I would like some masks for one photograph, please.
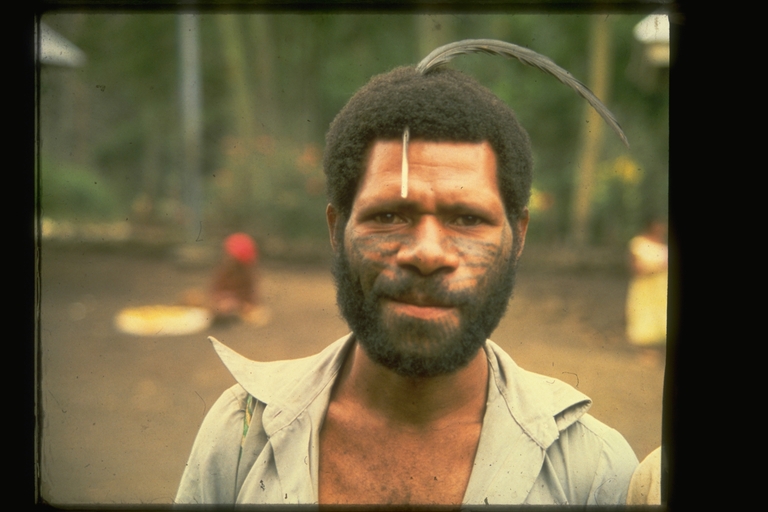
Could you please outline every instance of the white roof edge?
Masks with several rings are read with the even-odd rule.
[[[86,57],[85,53],[72,43],[49,27],[45,24],[41,22],[39,26],[39,40],[38,57],[41,64],[74,67],[78,67],[84,65],[86,61]]]
[[[648,16],[642,20],[634,27],[633,32],[636,39],[643,43],[668,43],[670,39],[670,27],[669,16],[665,14],[655,14]]]

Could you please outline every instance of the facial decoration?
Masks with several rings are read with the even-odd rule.
[[[421,276],[396,270],[384,271],[387,259],[392,256],[392,248],[398,245],[396,240],[360,240],[360,245],[352,250],[351,259],[342,243],[335,258],[333,272],[337,288],[337,302],[343,315],[359,342],[370,358],[400,375],[410,377],[430,377],[452,373],[468,364],[496,327],[505,312],[514,288],[519,242],[514,243],[506,236],[501,247],[488,243],[465,244],[462,249],[463,255],[474,261],[475,276],[467,278],[464,282],[448,284],[442,275]],[[414,301],[455,308],[456,314],[428,320],[399,315],[385,311],[384,303],[391,300]],[[362,286],[363,274],[378,274],[369,293],[365,293]],[[378,252],[379,259],[370,258]]]

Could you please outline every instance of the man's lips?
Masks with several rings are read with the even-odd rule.
[[[389,297],[384,300],[399,313],[421,318],[428,319],[436,318],[445,315],[454,311],[455,306],[428,298],[416,297],[405,297],[389,298]]]
[[[411,293],[411,294],[396,295],[384,297],[390,300],[401,303],[422,307],[435,307],[450,308],[455,305],[446,300],[442,300],[426,294]]]

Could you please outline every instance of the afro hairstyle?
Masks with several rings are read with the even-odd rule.
[[[519,219],[529,201],[532,179],[532,151],[528,135],[507,105],[473,78],[456,70],[438,68],[426,74],[417,73],[415,66],[397,68],[387,73],[375,76],[367,84],[357,91],[332,122],[326,136],[326,146],[323,162],[329,200],[346,221],[349,217],[358,185],[364,173],[369,151],[376,140],[400,140],[407,126],[410,131],[410,138],[438,142],[489,142],[497,157],[497,176],[502,199],[510,222]]]

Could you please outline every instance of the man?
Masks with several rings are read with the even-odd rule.
[[[194,503],[447,504],[623,504],[637,459],[622,436],[585,413],[591,401],[575,389],[554,379],[525,372],[488,338],[502,317],[513,289],[517,261],[523,249],[528,221],[532,160],[529,138],[507,106],[473,79],[449,69],[422,75],[413,68],[400,68],[375,78],[359,91],[333,121],[328,134],[324,162],[330,199],[326,214],[335,258],[336,301],[353,332],[315,356],[295,361],[260,363],[247,360],[214,340],[215,348],[238,382],[220,398],[204,420],[181,483],[176,502]]]

